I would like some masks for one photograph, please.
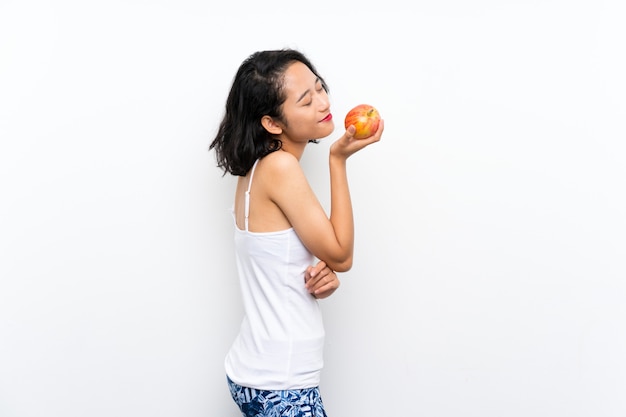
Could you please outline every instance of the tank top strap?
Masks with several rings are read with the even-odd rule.
[[[257,159],[254,163],[251,169],[250,178],[249,180],[248,187],[245,193],[244,206],[244,215],[245,231],[250,231],[248,230],[248,226],[250,199],[250,193],[252,182],[254,175],[255,169],[259,160]]]

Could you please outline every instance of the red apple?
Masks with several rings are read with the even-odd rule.
[[[381,117],[378,110],[372,106],[367,104],[359,104],[348,112],[345,119],[345,128],[347,129],[350,125],[354,125],[356,129],[354,136],[355,139],[363,139],[372,136],[377,131]]]

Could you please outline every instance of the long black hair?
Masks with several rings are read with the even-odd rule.
[[[208,149],[215,149],[217,166],[227,173],[240,176],[245,176],[256,160],[281,148],[281,141],[269,133],[261,124],[262,117],[266,115],[286,124],[282,112],[282,105],[286,99],[283,85],[284,73],[289,65],[295,61],[302,62],[319,78],[324,89],[328,92],[328,87],[309,60],[299,51],[291,49],[260,51],[252,54],[241,64],[234,78],[226,103],[224,115],[215,138]]]

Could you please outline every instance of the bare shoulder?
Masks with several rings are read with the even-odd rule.
[[[298,160],[296,157],[288,152],[280,151],[275,151],[264,157],[259,163],[267,176],[272,178],[274,180],[278,180],[302,173],[302,169]]]
[[[314,205],[313,195],[297,158],[288,152],[280,151],[275,151],[259,160],[253,179],[250,205],[255,208],[250,212],[249,225],[250,230],[257,232],[264,232],[281,230],[296,226],[292,221],[297,222],[298,218],[304,216],[306,207]]]
[[[260,186],[267,197],[283,210],[288,210],[286,206],[292,206],[296,202],[308,201],[312,199],[312,191],[305,174],[297,158],[289,152],[281,151],[276,151],[259,160],[259,169],[263,171],[259,178]]]

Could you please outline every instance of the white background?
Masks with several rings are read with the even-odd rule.
[[[309,56],[329,83],[337,128],[332,136],[308,148],[302,162],[323,205],[328,206],[327,152],[330,142],[341,135],[343,114],[362,101],[377,106],[387,122],[383,141],[354,156],[348,163],[358,232],[354,268],[341,276],[342,288],[323,304],[327,330],[326,362],[321,389],[329,416],[527,417],[626,416],[626,167],[626,57],[625,7],[621,1],[505,0],[402,2],[227,2],[220,6],[200,0],[55,1],[1,0],[0,19],[0,417],[239,416],[225,384],[222,361],[242,317],[235,274],[230,213],[233,179],[222,176],[208,147],[218,125],[232,77],[242,60],[255,50],[296,47]]]

